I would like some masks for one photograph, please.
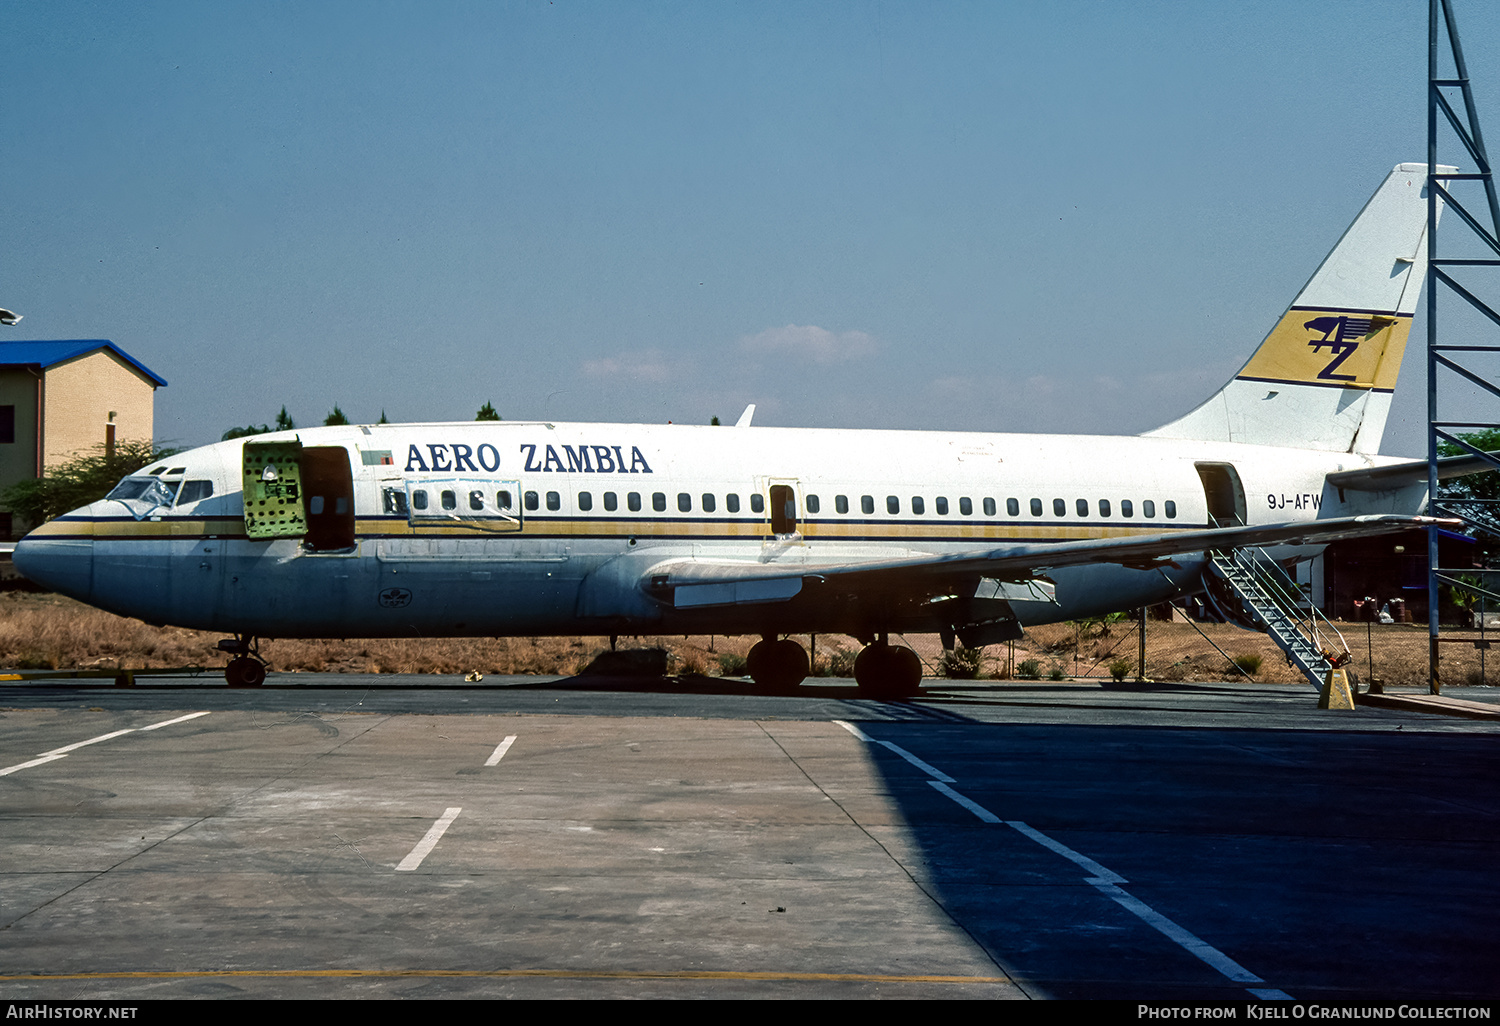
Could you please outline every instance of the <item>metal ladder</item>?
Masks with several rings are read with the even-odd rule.
[[[1210,602],[1226,620],[1266,632],[1284,652],[1290,663],[1297,666],[1314,687],[1321,689],[1331,668],[1348,661],[1348,646],[1338,629],[1309,603],[1304,611],[1302,591],[1283,568],[1259,548],[1210,551],[1210,572],[1230,590],[1240,606],[1238,610],[1211,586],[1207,593]]]

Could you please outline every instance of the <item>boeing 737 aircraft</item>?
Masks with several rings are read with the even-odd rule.
[[[855,676],[863,692],[886,697],[914,693],[922,673],[914,653],[888,641],[895,632],[938,632],[971,648],[1019,636],[1022,626],[1103,614],[1202,592],[1209,550],[1268,545],[1278,560],[1307,559],[1333,540],[1425,525],[1426,463],[1376,456],[1425,270],[1426,164],[1397,165],[1246,364],[1225,387],[1184,417],[1137,437],[752,428],[750,408],[737,427],[481,422],[326,427],[256,436],[197,448],[127,477],[106,498],[42,525],[17,544],[15,564],[31,580],[104,609],[150,622],[232,633],[229,682],[255,686],[265,678],[256,638],[691,634],[759,634],[749,660],[750,675],[763,688],[793,687],[809,673],[807,652],[785,634],[842,633],[863,641]],[[1463,457],[1445,466],[1445,477],[1488,466]]]

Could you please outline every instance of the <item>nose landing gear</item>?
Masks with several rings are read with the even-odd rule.
[[[250,635],[237,635],[232,639],[223,639],[217,645],[221,651],[235,653],[235,657],[231,659],[225,668],[225,678],[229,687],[260,687],[266,678],[267,665],[258,652],[258,639]]]

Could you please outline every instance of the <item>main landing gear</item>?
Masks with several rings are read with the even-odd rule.
[[[747,655],[747,671],[758,687],[768,693],[781,693],[793,690],[809,675],[811,669],[807,652],[796,642],[789,639],[778,640],[769,635],[753,646]]]
[[[855,660],[854,673],[861,696],[885,700],[912,698],[919,693],[922,671],[920,660],[910,648],[890,645],[887,635],[879,635],[874,642],[863,649]],[[772,694],[792,692],[809,674],[811,669],[807,652],[795,641],[767,636],[750,648],[747,658],[747,671],[760,690]]]
[[[854,674],[859,690],[863,696],[885,700],[911,698],[919,693],[922,671],[920,660],[910,648],[890,645],[886,635],[880,635],[873,644],[866,646],[855,659]]]
[[[219,650],[236,654],[225,667],[225,678],[229,687],[260,687],[266,678],[267,665],[258,652],[258,640],[250,635],[237,635],[232,639],[224,639],[218,642]]]

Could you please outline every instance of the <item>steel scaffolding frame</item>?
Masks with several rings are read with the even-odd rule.
[[[1496,535],[1500,500],[1447,499],[1439,494],[1438,461],[1440,444],[1448,443],[1459,451],[1480,457],[1500,469],[1500,460],[1459,437],[1454,431],[1500,428],[1500,421],[1452,421],[1439,418],[1438,369],[1453,373],[1500,401],[1500,387],[1450,354],[1500,353],[1500,345],[1441,345],[1438,333],[1438,285],[1443,285],[1499,327],[1500,314],[1452,277],[1446,268],[1471,267],[1500,267],[1500,207],[1450,0],[1429,0],[1428,164],[1427,279],[1428,493],[1432,515],[1458,518],[1474,528]],[[1429,688],[1432,694],[1440,693],[1439,654],[1442,639],[1474,643],[1472,638],[1441,639],[1439,628],[1439,587],[1444,584],[1468,592],[1481,600],[1500,602],[1500,595],[1489,589],[1487,578],[1480,585],[1459,578],[1459,570],[1440,566],[1438,527],[1428,527]],[[1442,258],[1437,251],[1438,198],[1495,257],[1477,258]],[[1438,134],[1440,112],[1477,170],[1471,173],[1439,173]],[[1482,181],[1489,214],[1488,228],[1454,197],[1445,184],[1458,181]],[[1440,78],[1440,45],[1446,32],[1455,75]],[[1458,89],[1462,97],[1462,118],[1443,90]]]

